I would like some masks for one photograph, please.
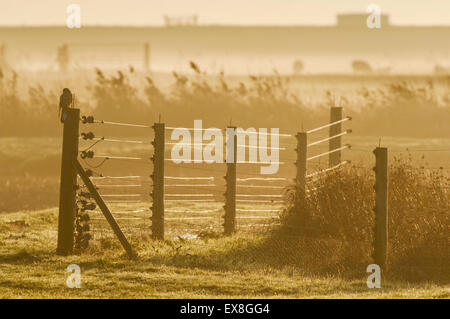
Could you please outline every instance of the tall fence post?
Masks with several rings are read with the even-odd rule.
[[[153,200],[152,208],[152,218],[151,216],[152,224],[151,228],[152,230],[152,235],[153,239],[164,240],[164,166],[165,144],[165,123],[155,123],[153,127],[155,136],[152,144],[154,148],[154,154],[152,158],[153,164],[153,172],[151,176],[153,181],[153,191],[151,195]]]
[[[56,253],[59,255],[68,255],[73,253],[74,233],[76,213],[76,196],[77,174],[76,168],[73,165],[73,160],[77,158],[78,154],[79,136],[79,129],[80,109],[67,109],[65,112],[67,116],[64,122],[61,170],[60,185],[59,215],[58,220],[58,234],[57,249]]]
[[[341,107],[335,106],[330,108],[330,123],[334,123],[334,122],[342,120],[343,108]],[[329,154],[329,167],[333,167],[341,163],[341,151],[337,151]],[[332,151],[341,147],[342,143],[342,138],[339,136],[329,140],[329,151]],[[329,129],[329,136],[331,137],[341,133],[342,131],[342,123],[336,123],[338,124],[331,125]]]
[[[226,180],[225,205],[224,226],[224,235],[231,235],[235,232],[236,216],[236,189],[237,147],[237,136],[236,127],[227,127],[226,138],[226,158],[227,170],[225,178]]]
[[[299,192],[305,194],[306,188],[306,178],[307,156],[307,132],[300,132],[296,134],[297,140],[297,146],[296,150],[297,154],[296,167],[297,168],[296,177],[297,195],[300,195]]]
[[[387,148],[377,147],[374,152],[376,159],[376,165],[374,168],[376,180],[374,188],[375,190],[375,205],[374,212],[375,210],[374,249],[374,261],[383,271],[386,270],[387,262],[388,225],[388,152]]]
[[[57,50],[57,59],[59,70],[62,72],[67,72],[67,71],[69,67],[70,58],[69,55],[69,46],[65,43],[58,47]]]
[[[145,43],[144,44],[144,69],[148,71],[150,68],[150,44],[151,43],[147,42]]]

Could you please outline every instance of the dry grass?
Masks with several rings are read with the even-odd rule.
[[[305,198],[292,194],[291,208],[286,211],[283,217],[283,225],[272,237],[273,243],[277,248],[272,250],[283,256],[289,256],[282,261],[294,265],[302,265],[314,273],[331,274],[340,274],[346,276],[357,276],[361,275],[365,265],[372,263],[373,246],[374,208],[373,172],[353,167],[324,175],[310,183],[310,190]],[[396,279],[428,281],[432,280],[448,283],[449,279],[448,274],[450,266],[448,239],[450,200],[448,175],[438,170],[430,170],[413,167],[409,162],[398,160],[389,167],[389,275],[391,279]]]
[[[338,276],[309,275],[299,268],[287,263],[283,265],[275,263],[273,257],[266,253],[258,258],[256,254],[262,252],[266,238],[264,233],[257,235],[238,235],[231,238],[218,237],[182,241],[169,239],[163,242],[154,242],[147,238],[133,243],[140,256],[138,261],[129,261],[116,240],[103,240],[81,254],[67,257],[55,257],[56,241],[57,209],[43,211],[21,212],[0,215],[0,298],[314,298],[449,298],[448,285],[433,283],[411,283],[387,280],[382,282],[382,289],[368,289],[366,285],[366,275],[351,279],[342,278]],[[67,266],[73,263],[80,265],[82,277],[82,289],[70,289],[66,288]]]

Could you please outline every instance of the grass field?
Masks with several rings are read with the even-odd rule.
[[[450,298],[450,286],[431,283],[408,283],[388,280],[382,283],[382,289],[367,289],[365,277],[349,279],[306,275],[301,270],[289,266],[283,267],[271,265],[270,259],[263,263],[260,259],[240,253],[261,243],[265,234],[265,230],[237,235],[232,238],[217,238],[185,240],[177,240],[169,239],[162,243],[130,238],[140,257],[138,261],[130,261],[125,258],[124,253],[117,241],[99,241],[89,251],[82,254],[68,257],[55,257],[57,213],[56,209],[37,211],[26,211],[0,214],[0,298]],[[70,289],[66,287],[67,266],[73,262],[81,266],[82,284],[81,289]]]

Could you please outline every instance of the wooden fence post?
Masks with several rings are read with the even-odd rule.
[[[296,150],[297,154],[296,166],[297,170],[296,177],[297,195],[300,195],[300,191],[304,196],[306,189],[306,184],[307,150],[307,132],[300,132],[296,134],[297,140],[297,146]]]
[[[70,58],[69,57],[69,46],[65,43],[58,47],[57,50],[57,60],[59,68],[59,71],[63,72],[67,72],[69,65]]]
[[[236,222],[236,188],[237,148],[237,136],[236,127],[227,127],[226,136],[227,143],[226,146],[226,158],[227,170],[225,178],[226,180],[225,204],[224,227],[224,235],[231,235],[235,232]],[[230,142],[232,137],[233,139],[231,144]]]
[[[334,122],[342,120],[343,108],[334,106],[336,107],[331,107],[330,112],[330,123],[334,123]],[[333,167],[341,163],[341,151],[337,151],[329,154],[329,167]],[[339,137],[333,138],[329,140],[329,151],[332,151],[341,147],[342,143],[342,139],[340,135]],[[338,124],[331,125],[329,129],[329,136],[331,137],[341,133],[342,131],[342,123],[336,123]]]
[[[376,159],[376,165],[374,168],[376,180],[374,188],[376,193],[375,196],[375,205],[374,212],[375,210],[374,249],[374,262],[379,265],[382,270],[386,270],[387,262],[388,225],[388,157],[388,152],[387,148],[377,147],[374,152]]]
[[[153,181],[153,191],[151,194],[153,201],[152,208],[152,218],[151,216],[152,224],[151,228],[152,230],[152,238],[160,240],[164,240],[164,167],[165,145],[165,123],[155,123],[153,127],[155,135],[154,140],[152,144],[154,148],[154,154],[152,158],[153,164],[153,172],[151,176]]]
[[[67,255],[72,254],[74,241],[74,232],[76,213],[76,196],[77,172],[73,164],[73,160],[77,158],[78,154],[79,136],[79,129],[80,109],[66,109],[66,118],[64,122],[63,135],[62,157],[61,166],[60,189],[59,211],[58,224],[58,237],[56,254],[61,255]]]
[[[144,43],[144,69],[148,71],[149,69],[150,71],[150,44],[151,43],[148,42]]]

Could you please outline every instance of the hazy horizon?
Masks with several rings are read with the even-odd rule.
[[[31,3],[24,0],[15,0],[14,2],[2,3],[0,13],[0,26],[64,26],[66,21],[66,9],[69,4],[74,3],[79,4],[81,8],[82,25],[87,26],[164,26],[163,16],[181,17],[197,15],[199,25],[264,26],[335,26],[337,14],[354,13],[365,13],[367,6],[373,2],[381,8],[381,13],[389,15],[390,24],[401,26],[450,26],[450,2],[445,0],[430,0],[425,3],[400,0],[393,2],[388,0],[368,1],[357,0],[345,1],[321,0],[317,1],[309,0],[300,1],[288,0],[250,0],[243,3],[237,0],[231,0],[224,2],[209,0],[193,0],[188,2],[180,0],[133,0],[113,5],[107,0],[90,1],[86,0],[70,1],[46,0]]]

